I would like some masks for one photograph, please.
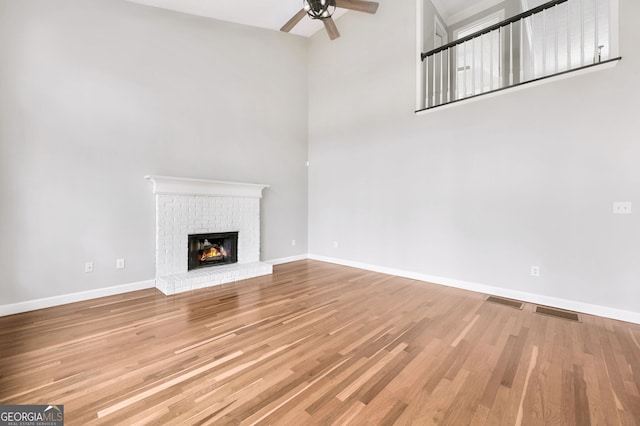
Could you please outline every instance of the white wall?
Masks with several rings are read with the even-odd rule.
[[[266,260],[307,253],[307,208],[306,39],[162,10],[118,0],[0,0],[0,305],[149,280],[154,278],[154,200],[146,174],[166,175],[270,184],[262,200],[262,259]],[[115,270],[115,258],[126,257],[126,270]],[[84,274],[84,261],[95,261],[95,272]]]
[[[620,0],[622,62],[615,68],[419,116],[414,115],[415,65],[415,0],[382,1],[377,15],[349,14],[336,21],[343,37],[330,43],[322,33],[310,39],[309,91],[309,152],[311,164],[309,179],[309,248],[312,255],[499,287],[503,289],[640,313],[640,166],[640,121],[638,117],[640,54],[636,44],[640,37],[640,3],[635,0]],[[633,201],[637,212],[628,216],[612,215],[612,201]],[[530,265],[540,265],[541,277],[530,277]]]
[[[154,277],[153,196],[144,174],[162,174],[271,184],[263,200],[263,256],[265,260],[306,253],[307,222],[306,140],[309,144],[309,253],[321,256],[461,280],[640,313],[640,215],[612,216],[612,201],[633,201],[638,211],[640,177],[637,108],[640,55],[634,44],[640,37],[640,4],[634,0],[621,0],[621,63],[613,69],[416,117],[415,113],[415,1],[382,2],[377,15],[350,13],[336,21],[343,37],[330,43],[322,31],[311,39],[308,59],[305,39],[161,10],[116,0],[0,0],[0,305],[147,280]],[[88,275],[81,271],[85,260],[95,260],[96,272]],[[127,258],[126,270],[114,269],[115,257]],[[542,267],[539,279],[528,276],[532,263]]]

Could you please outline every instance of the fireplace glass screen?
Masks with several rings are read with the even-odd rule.
[[[194,234],[188,236],[188,270],[190,270],[223,264],[237,263],[237,252],[238,232],[226,232],[222,233]]]

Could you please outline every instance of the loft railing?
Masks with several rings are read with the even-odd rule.
[[[428,109],[550,77],[611,61],[618,60],[614,37],[611,32],[616,23],[611,23],[617,12],[611,4],[618,0],[554,0],[501,22],[422,54],[425,99],[423,109]]]

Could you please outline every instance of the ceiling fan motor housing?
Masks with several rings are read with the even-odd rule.
[[[336,7],[335,0],[303,0],[303,5],[304,9],[307,13],[312,19],[318,19],[322,20],[331,17],[334,12]]]

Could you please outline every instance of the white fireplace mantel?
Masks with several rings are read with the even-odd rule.
[[[225,197],[235,197],[262,198],[262,190],[270,185],[231,182],[186,178],[152,175],[148,175],[144,177],[153,183],[153,194],[176,195],[195,195]]]

